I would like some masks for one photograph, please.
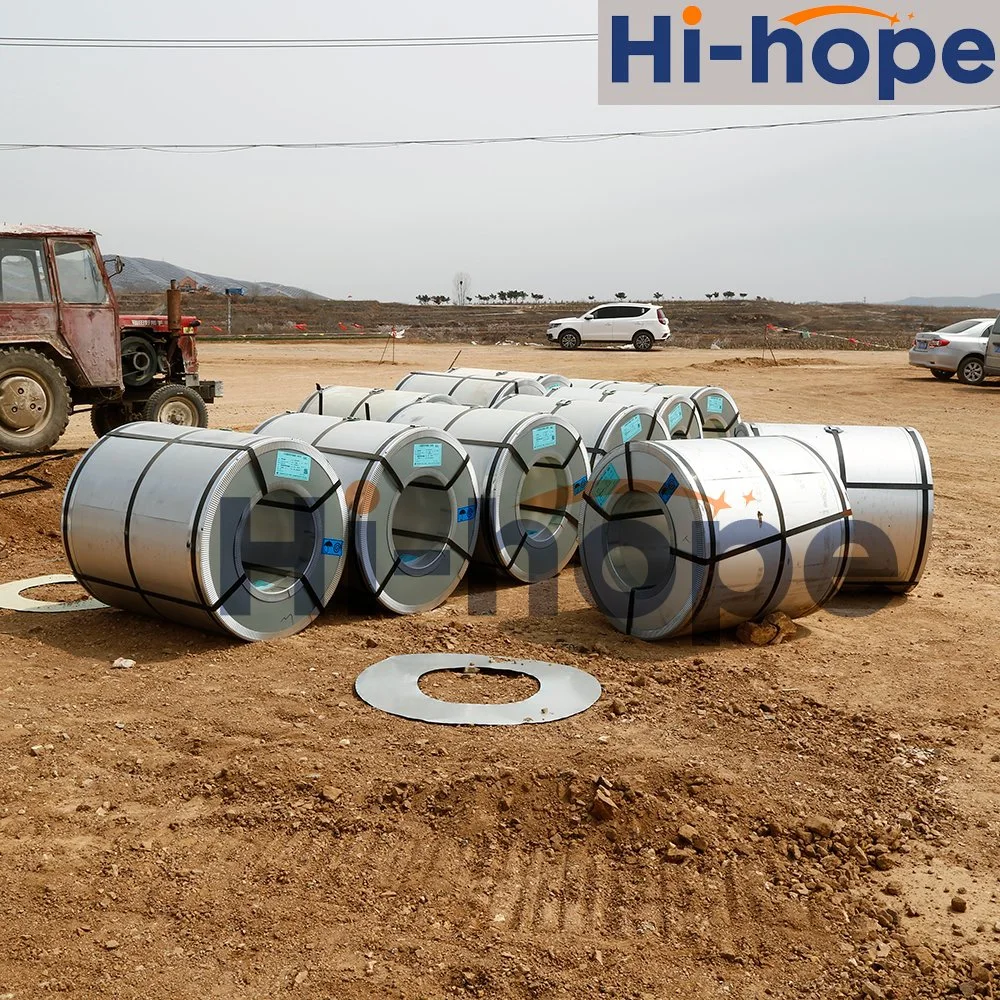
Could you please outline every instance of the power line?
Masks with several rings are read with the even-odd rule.
[[[564,33],[560,34],[539,34],[476,36],[321,39],[139,39],[28,37],[0,36],[0,47],[52,48],[131,49],[339,49],[490,46],[591,43],[597,41],[598,35],[591,33]]]
[[[93,151],[97,152],[142,151],[184,153],[205,153],[238,152],[263,149],[288,150],[353,149],[373,149],[419,147],[448,147],[534,143],[592,143],[635,138],[678,138],[703,135],[866,123],[978,113],[1000,110],[1000,104],[913,112],[899,112],[882,115],[696,127],[685,129],[629,131],[551,135],[531,135],[437,139],[364,140],[348,141],[221,143],[159,144],[131,143],[124,144],[42,143],[0,143],[0,152],[42,150]]]

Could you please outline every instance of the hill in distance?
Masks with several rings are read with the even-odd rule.
[[[242,287],[248,296],[278,297],[304,299],[323,299],[324,297],[304,289],[268,282],[252,282],[241,279],[210,274],[178,266],[167,262],[135,257],[123,257],[125,271],[111,279],[116,294],[124,294],[161,292],[169,286],[171,280],[176,279],[179,283],[191,278],[198,285],[218,294],[223,294],[226,288]],[[106,266],[114,267],[114,254],[105,256]]]
[[[976,297],[911,297],[892,304],[904,306],[950,308],[961,308],[979,312],[986,316],[1000,312],[1000,292]]]

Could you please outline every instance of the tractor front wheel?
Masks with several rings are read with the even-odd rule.
[[[144,409],[143,418],[148,421],[161,422],[181,426],[198,427],[207,428],[209,422],[207,406],[201,396],[194,390],[188,387],[170,384],[157,389],[149,398]]]

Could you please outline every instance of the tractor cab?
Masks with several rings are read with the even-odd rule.
[[[92,425],[99,435],[131,420],[159,420],[193,426],[208,426],[206,405],[222,394],[222,383],[200,381],[196,345],[197,318],[180,315],[180,293],[175,289],[168,291],[167,316],[131,317],[124,324],[94,232],[88,230],[38,226],[0,227],[0,451],[38,454],[51,448],[64,432],[71,412],[90,405]]]

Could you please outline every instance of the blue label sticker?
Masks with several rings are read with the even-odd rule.
[[[344,541],[339,539],[324,538],[322,548],[322,555],[338,557],[342,556],[344,551]]]
[[[596,481],[592,489],[592,496],[594,500],[599,506],[603,508],[617,485],[621,481],[614,464],[610,464]]]
[[[622,426],[621,431],[623,443],[627,443],[642,432],[642,420],[641,416],[637,414]]]
[[[539,427],[533,430],[532,437],[534,450],[538,450],[554,446],[557,440],[556,425],[552,424]]]
[[[267,581],[254,581],[253,585],[255,589],[264,590],[268,589],[271,585],[271,583]]]
[[[300,481],[307,481],[311,478],[312,462],[312,457],[296,452],[278,451],[276,456],[275,469],[275,475],[282,478]]]
[[[459,508],[457,512],[457,523],[465,523],[475,519],[478,505],[475,503]]]
[[[684,412],[684,408],[682,404],[678,404],[673,408],[671,409],[668,415],[668,428],[672,431],[682,420]]]
[[[574,497],[580,495],[586,488],[589,478],[585,476],[573,483],[573,493]]]
[[[419,467],[428,468],[432,467],[437,468],[442,465],[443,445],[440,443],[427,443],[423,444],[415,444],[413,448],[413,463],[414,467]]]
[[[659,495],[662,501],[667,504],[679,487],[679,482],[674,474],[671,474],[663,485],[659,491]]]
[[[723,414],[725,402],[724,397],[717,395],[711,395],[708,397],[707,404],[708,412],[714,414]]]

